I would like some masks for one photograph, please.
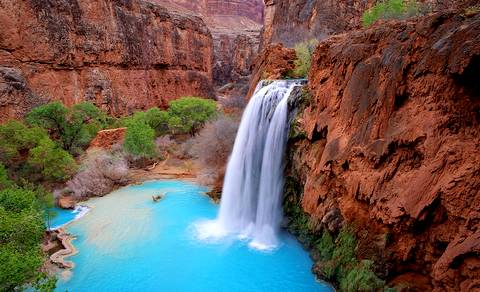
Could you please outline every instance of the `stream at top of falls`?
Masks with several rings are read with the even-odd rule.
[[[218,208],[204,193],[206,189],[198,185],[181,181],[151,181],[143,184],[120,189],[104,197],[91,199],[85,204],[91,209],[84,217],[67,225],[67,231],[76,236],[73,243],[78,250],[77,254],[66,259],[73,261],[76,266],[70,271],[65,271],[60,275],[56,291],[80,292],[85,291],[221,291],[235,292],[240,291],[331,291],[330,287],[315,280],[314,275],[310,272],[312,262],[307,253],[294,237],[285,232],[277,234],[279,243],[276,249],[268,251],[261,251],[250,247],[247,241],[240,240],[236,237],[225,237],[214,242],[204,241],[198,237],[196,225],[203,220],[212,220],[217,216]],[[165,194],[164,198],[156,204],[152,200],[152,195]]]

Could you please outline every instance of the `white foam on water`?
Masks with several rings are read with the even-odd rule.
[[[64,227],[69,224],[80,219],[86,215],[90,210],[90,208],[86,206],[78,205],[77,205],[74,210],[70,211],[74,214],[76,214],[74,218],[71,220],[60,225],[54,226],[49,229],[50,230],[56,230],[60,228]]]

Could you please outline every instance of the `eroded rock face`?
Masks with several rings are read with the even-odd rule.
[[[137,0],[124,1],[32,0],[13,1],[0,0],[0,80],[0,121],[20,116],[36,104],[50,100],[60,100],[68,105],[83,101],[91,101],[114,114],[124,114],[136,109],[142,109],[154,106],[165,106],[168,100],[187,95],[213,97],[212,76],[213,55],[211,34],[200,17],[173,13],[160,6]]]
[[[480,288],[480,91],[479,83],[480,61],[480,13],[466,18],[461,11],[437,13],[423,18],[417,21],[386,22],[368,29],[334,36],[320,43],[314,55],[313,65],[309,77],[309,85],[312,95],[310,103],[297,121],[297,132],[303,133],[290,141],[290,158],[289,175],[296,177],[303,188],[302,208],[327,229],[336,229],[331,218],[344,220],[343,224],[357,226],[361,233],[368,235],[368,242],[360,246],[359,253],[382,260],[383,276],[393,283],[409,282],[414,288],[417,284],[423,289],[439,291],[472,291]],[[341,216],[332,216],[338,210]]]
[[[263,23],[263,0],[147,0],[153,3],[157,3],[168,6],[169,8],[183,10],[188,13],[188,11],[208,17],[224,16],[227,17],[244,17],[256,23]]]
[[[96,136],[91,142],[89,146],[89,148],[97,148],[108,149],[112,148],[113,145],[118,144],[123,144],[126,133],[127,128],[115,128],[117,129],[112,129],[102,130],[98,132]]]
[[[259,81],[263,79],[281,79],[286,77],[287,73],[295,68],[294,62],[296,59],[296,54],[294,49],[284,47],[282,44],[276,43],[277,44],[272,44],[264,48],[260,54],[255,59],[249,90],[247,96],[248,100],[252,96]]]
[[[162,0],[149,0],[169,7],[170,9],[201,16],[211,31],[213,38],[214,49],[213,78],[216,89],[217,96],[222,99],[228,99],[232,100],[245,97],[248,90],[248,83],[254,59],[258,52],[260,41],[260,37],[263,21],[263,13],[264,5],[262,0],[196,0],[192,1]]]
[[[378,1],[372,0],[362,0],[360,1],[348,0],[265,0],[265,25],[263,34],[262,47],[270,43],[275,43],[280,42],[289,47],[293,47],[297,43],[315,38],[321,40],[330,35],[341,33],[362,27],[361,26],[361,17],[365,10],[374,5]],[[455,9],[464,8],[478,3],[478,0],[420,0],[417,2],[424,3],[421,10],[434,11],[443,11],[447,9]]]

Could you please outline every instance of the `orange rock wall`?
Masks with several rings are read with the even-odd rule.
[[[258,55],[253,63],[255,64],[250,81],[250,87],[247,95],[247,99],[250,99],[254,92],[259,81],[263,79],[284,79],[288,72],[295,68],[296,53],[294,49],[286,48],[281,44],[276,44],[272,44],[264,48],[260,54]]]
[[[96,136],[90,143],[89,147],[92,148],[97,148],[110,149],[113,145],[118,144],[123,144],[126,133],[127,128],[115,128],[117,129],[113,129],[103,130],[99,131]]]
[[[122,1],[92,0],[69,0],[24,0],[18,1],[0,0],[0,121],[15,117],[20,117],[34,105],[50,100],[60,100],[68,105],[83,101],[91,101],[114,114],[125,114],[137,109],[142,109],[154,106],[165,106],[169,100],[186,95],[213,96],[212,82],[213,42],[209,30],[199,17],[182,15],[170,12],[160,6],[137,0]]]
[[[248,89],[248,82],[251,72],[252,63],[258,51],[263,20],[264,5],[262,0],[195,0],[191,1],[177,0],[148,0],[165,6],[172,10],[199,15],[204,19],[212,34],[214,42],[214,51],[213,74],[214,84],[219,90],[218,95],[224,95],[225,91],[221,88],[228,83],[228,87],[235,87],[239,89],[228,93],[227,96],[231,97],[239,95],[243,97]]]
[[[148,0],[148,1],[168,6],[172,8],[183,9],[198,14],[200,14],[206,17],[213,16],[235,16],[233,17],[241,16],[245,17],[257,23],[263,23],[263,0]]]
[[[290,141],[289,152],[290,157],[289,174],[298,179],[301,188],[303,209],[321,226],[338,232],[338,220],[357,227],[359,238],[365,235],[368,239],[358,253],[371,256],[383,269],[382,275],[395,284],[403,279],[417,279],[410,282],[411,287],[422,284],[421,291],[473,291],[480,288],[480,93],[478,74],[480,70],[480,13],[467,17],[459,11],[438,13],[416,20],[401,22],[392,21],[376,25],[369,29],[334,36],[320,43],[315,52],[309,78],[309,85],[312,96],[309,106],[300,114],[297,125],[306,135]]]
[[[293,47],[297,43],[314,38],[320,40],[332,35],[360,28],[361,26],[361,17],[365,10],[369,8],[378,1],[372,0],[339,0],[265,0],[264,28],[262,46],[279,42],[289,47]],[[417,2],[424,3],[422,10],[435,11],[443,11],[449,9],[455,9],[464,8],[478,3],[478,0],[418,0]]]

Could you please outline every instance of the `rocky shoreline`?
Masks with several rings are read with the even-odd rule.
[[[42,247],[43,251],[48,254],[48,262],[49,262],[46,266],[47,271],[53,274],[57,272],[57,268],[65,270],[66,269],[72,269],[74,266],[74,262],[65,260],[67,257],[75,255],[79,251],[73,246],[72,242],[76,237],[67,232],[64,228],[60,228],[55,230],[46,232],[46,241]]]

